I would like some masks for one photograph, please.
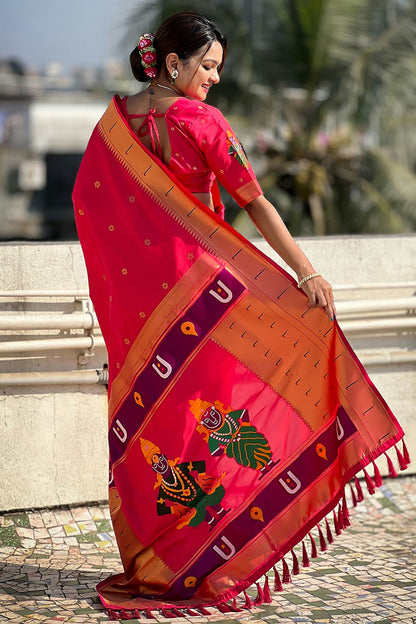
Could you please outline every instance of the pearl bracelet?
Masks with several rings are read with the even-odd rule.
[[[305,282],[317,277],[321,277],[321,274],[319,273],[312,273],[314,274],[310,274],[304,277],[299,281],[297,285],[299,289]]]

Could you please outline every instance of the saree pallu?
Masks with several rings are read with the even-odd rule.
[[[176,182],[167,169],[142,146],[125,121],[114,99],[95,129],[80,168],[73,195],[78,230],[88,270],[91,295],[108,350],[110,377],[109,395],[110,511],[125,572],[99,584],[98,590],[104,605],[116,616],[129,619],[161,608],[166,615],[193,614],[207,606],[216,606],[224,612],[237,608],[236,596],[274,567],[277,587],[281,582],[276,564],[281,561],[284,581],[290,572],[283,556],[291,551],[297,572],[296,547],[314,528],[324,549],[325,539],[318,523],[324,519],[328,540],[333,540],[327,514],[337,533],[349,523],[344,487],[355,475],[401,439],[403,431],[354,355],[336,321],[331,322],[321,309],[311,307],[291,276],[271,261]],[[265,586],[258,585],[257,603],[270,600],[267,576]],[[377,468],[374,481],[365,470],[369,491],[381,482]],[[402,469],[409,462],[408,453],[396,448]],[[304,543],[303,562],[308,563]],[[245,606],[252,604],[247,593]]]

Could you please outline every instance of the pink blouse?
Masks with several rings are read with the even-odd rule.
[[[241,207],[263,194],[251,166],[236,136],[227,121],[218,109],[202,102],[180,97],[170,106],[164,114],[158,114],[153,110],[146,115],[128,115],[126,108],[126,97],[117,100],[121,110],[127,121],[132,118],[143,117],[143,123],[137,136],[150,135],[154,154],[161,158],[157,127],[154,118],[164,116],[167,126],[171,148],[171,158],[168,167],[174,176],[192,193],[210,193],[215,177]]]

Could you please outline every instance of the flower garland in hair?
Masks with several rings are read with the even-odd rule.
[[[148,77],[152,79],[157,77],[157,72],[156,68],[157,62],[157,53],[153,43],[155,37],[152,33],[148,33],[141,36],[138,42],[137,47],[140,54],[141,59],[141,63],[144,68],[144,72]]]

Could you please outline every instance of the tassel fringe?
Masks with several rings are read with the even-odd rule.
[[[246,591],[244,591],[245,603],[244,608],[247,609],[251,609],[253,605],[251,600],[249,596]]]
[[[287,583],[291,583],[292,581],[288,565],[284,558],[283,558],[282,562],[283,566],[283,579],[282,579],[284,584]]]
[[[374,472],[374,482],[376,487],[380,487],[383,483],[382,477],[381,476],[380,471],[376,463],[373,460]]]
[[[293,549],[291,551],[293,563],[292,566],[292,573],[294,576],[299,574],[300,572],[298,559]]]
[[[265,579],[265,581],[263,589],[264,601],[264,603],[266,603],[270,604],[272,601],[272,599],[270,591],[268,576],[266,574]]]
[[[309,533],[309,536],[311,544],[311,558],[313,559],[318,557],[316,543],[311,533]]]
[[[308,567],[310,566],[310,562],[305,544],[306,543],[302,542],[302,566],[304,567]]]
[[[198,607],[198,609],[202,615],[211,615],[211,612],[207,610],[207,609],[202,606],[203,607]]]
[[[351,482],[350,481],[349,487],[350,485],[350,491],[353,504],[354,507],[356,507],[358,503],[356,494],[353,486]]]
[[[277,592],[282,592],[283,590],[283,588],[281,580],[278,572],[275,566],[273,566],[274,574],[275,574],[274,581],[274,591]]]
[[[173,619],[187,616],[208,616],[212,613],[202,606],[191,608],[185,607],[163,606],[161,607],[129,610],[108,608],[108,613],[110,621],[115,621],[145,618],[150,619],[156,619],[152,611],[160,612],[166,619]],[[256,582],[257,592],[256,598],[252,600],[246,590],[243,590],[244,604],[239,607],[237,603],[237,597],[233,598],[231,603],[223,602],[211,606],[223,613],[237,613],[265,603],[271,603],[272,599],[268,576],[265,575],[263,588],[259,581]],[[349,512],[345,490],[337,508],[333,510],[333,525],[336,535],[340,535],[342,530],[350,526]],[[283,592],[283,583],[292,583],[291,571],[286,560],[282,557],[282,579],[275,565],[273,566],[274,576],[273,592]],[[381,486],[383,481],[379,468],[373,458],[374,477],[372,479],[367,470],[363,468],[364,477],[367,489],[370,495],[375,494],[375,489]],[[320,552],[327,551],[327,543],[332,544],[334,540],[329,520],[325,516],[325,532],[318,523],[315,527],[318,531]],[[353,482],[349,482],[350,494],[350,501],[354,507],[365,499],[359,479],[355,475]],[[409,453],[403,439],[402,444],[402,451],[394,444],[397,460],[401,470],[405,470],[410,462]],[[292,547],[290,551],[292,558],[292,572],[294,576],[300,573],[298,557]],[[385,452],[389,478],[397,477],[397,472],[390,456]],[[318,557],[317,545],[311,532],[309,532],[310,546],[310,558],[314,559]],[[310,567],[310,561],[307,548],[304,541],[302,541],[302,567]]]
[[[366,470],[367,469],[363,469],[364,474],[367,487],[367,489],[370,495],[373,495],[375,492],[375,486],[368,473]]]
[[[362,490],[361,485],[357,477],[354,477],[354,481],[357,492],[357,498],[358,502],[362,502],[364,499],[363,491]]]
[[[400,451],[398,447],[395,444],[395,448],[397,456],[397,457],[399,464],[401,470],[405,470],[407,468],[408,464],[408,462],[407,464],[403,455]]]
[[[344,492],[341,508],[342,510],[343,525],[345,529],[346,528],[350,526],[349,512],[346,499],[345,490]]]
[[[387,453],[385,453],[385,455],[387,459],[389,475],[390,478],[394,478],[397,477],[397,473],[394,466],[393,462]]]
[[[320,551],[323,552],[327,550],[327,547],[326,542],[321,528],[318,524],[319,539],[320,543]]]
[[[254,605],[262,605],[264,601],[264,595],[263,591],[259,582],[256,583],[257,589],[257,595],[254,601]]]
[[[402,442],[403,452],[404,459],[407,465],[408,466],[411,462],[410,456],[404,440],[403,438]]]
[[[334,540],[332,534],[330,526],[327,518],[325,518],[326,527],[327,539],[329,544],[332,544]]]

